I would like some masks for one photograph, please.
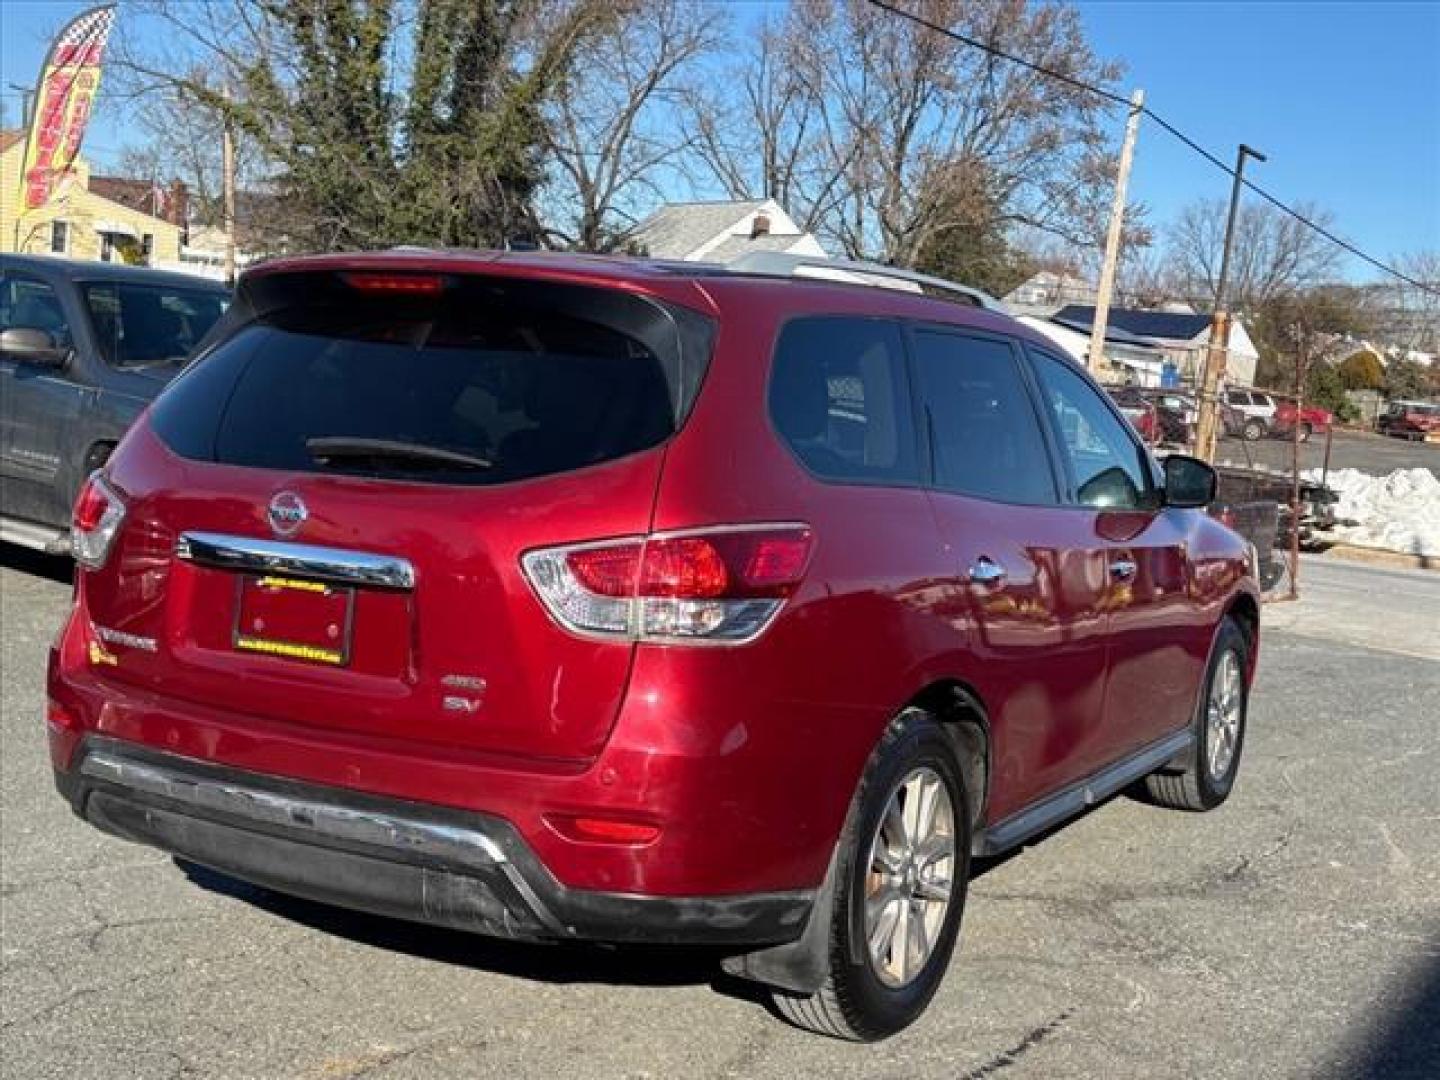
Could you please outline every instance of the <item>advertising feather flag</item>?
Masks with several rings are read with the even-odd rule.
[[[114,19],[113,3],[84,11],[68,24],[53,43],[37,82],[35,104],[21,176],[21,198],[24,209],[35,209],[45,204],[60,179],[71,169],[78,155],[99,83],[104,50]]]

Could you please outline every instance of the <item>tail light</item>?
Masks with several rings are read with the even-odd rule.
[[[105,480],[99,471],[89,476],[76,501],[72,516],[71,541],[72,553],[78,564],[91,569],[98,569],[104,565],[126,514],[124,502],[118,493]]]
[[[526,553],[521,560],[525,574],[551,614],[570,630],[587,635],[680,643],[739,644],[753,640],[767,627],[803,578],[814,542],[808,526],[787,524],[725,527],[542,549]]]

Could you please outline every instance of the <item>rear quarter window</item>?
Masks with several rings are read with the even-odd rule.
[[[888,320],[819,315],[792,320],[783,328],[776,346],[768,392],[768,409],[776,431],[810,473],[828,480],[858,483],[912,485],[919,482],[902,336],[897,324]]]
[[[709,324],[702,316],[608,289],[502,279],[454,278],[436,295],[359,291],[337,274],[263,277],[245,300],[249,317],[160,396],[151,419],[157,434],[183,456],[241,466],[459,484],[494,484],[581,469],[654,447],[675,431],[688,408],[708,356]]]

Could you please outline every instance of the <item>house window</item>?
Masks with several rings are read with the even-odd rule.
[[[146,233],[142,235],[141,247],[142,263],[147,266],[151,264],[152,255],[154,244],[154,239],[153,234]]]
[[[102,232],[101,236],[100,257],[101,261],[110,262],[114,260],[114,235],[108,232]]]
[[[51,234],[50,249],[52,253],[64,254],[68,246],[68,224],[64,221],[56,220],[51,222]]]

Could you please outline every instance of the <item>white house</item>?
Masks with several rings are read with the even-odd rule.
[[[1168,362],[1174,365],[1182,379],[1194,382],[1201,374],[1209,336],[1210,316],[1202,314],[1164,311],[1144,311],[1112,307],[1109,312],[1107,326],[1125,333],[1159,348]],[[1245,326],[1237,319],[1232,319],[1226,373],[1226,382],[1247,386],[1253,384],[1259,354]],[[1088,335],[1096,312],[1093,306],[1070,305],[1054,313],[1053,322]]]
[[[1097,292],[1096,285],[1080,277],[1046,270],[1037,272],[1002,298],[1013,311],[1045,317],[1068,304],[1095,304]]]
[[[651,258],[727,263],[750,252],[763,251],[827,257],[827,253],[812,234],[801,229],[774,199],[739,201],[719,201],[666,204],[632,230],[627,238]]]
[[[1158,387],[1162,385],[1164,354],[1160,348],[1140,341],[1120,330],[1107,328],[1104,351],[1105,359],[1127,384],[1145,387]],[[1086,366],[1090,345],[1090,335],[1036,315],[1022,314],[1017,319],[1047,338],[1080,365]]]

